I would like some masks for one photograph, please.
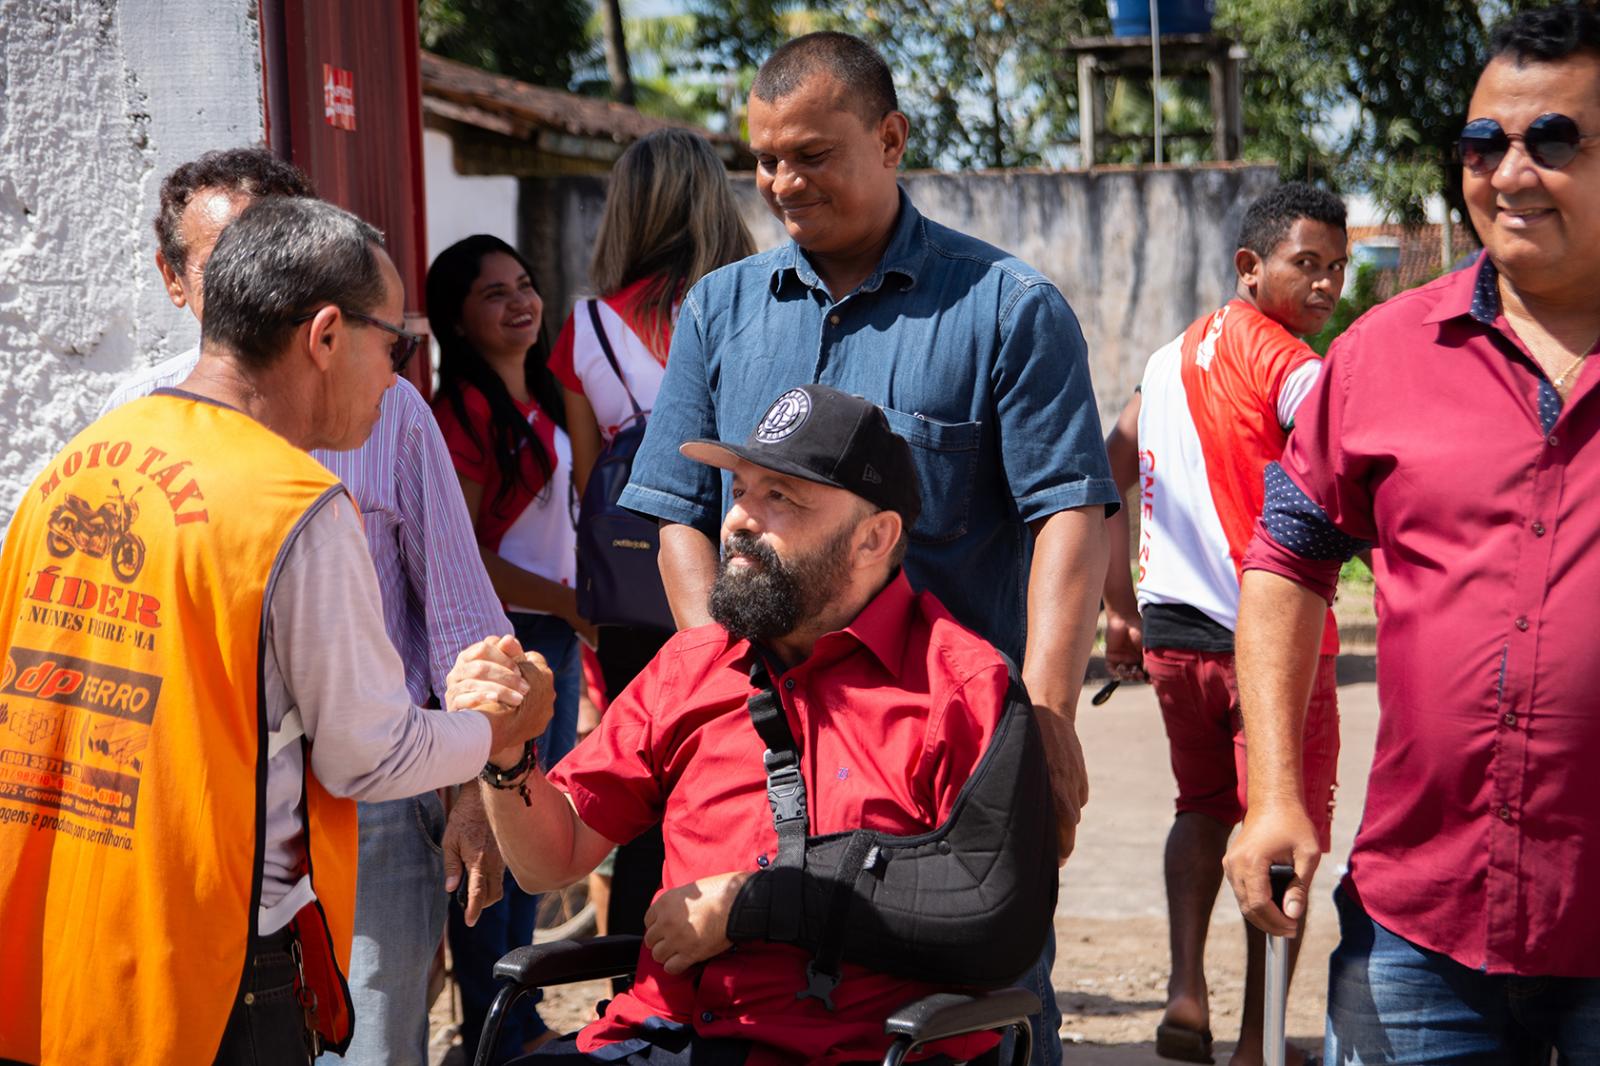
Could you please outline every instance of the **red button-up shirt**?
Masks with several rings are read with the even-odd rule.
[[[1364,816],[1350,861],[1348,880],[1372,918],[1410,941],[1492,974],[1600,977],[1600,659],[1593,636],[1600,609],[1600,365],[1587,365],[1564,406],[1501,312],[1494,266],[1485,256],[1480,264],[1389,300],[1360,320],[1334,344],[1317,388],[1302,406],[1280,467],[1267,473],[1268,503],[1244,568],[1274,571],[1330,596],[1339,562],[1362,540],[1376,543],[1380,723]]]
[[[932,595],[912,591],[903,575],[897,575],[848,628],[821,637],[809,658],[774,679],[801,756],[813,835],[864,827],[896,834],[923,833],[942,822],[986,748],[1005,705],[1009,676],[1003,659],[989,644],[956,623]],[[555,768],[551,780],[570,795],[582,821],[611,840],[626,841],[661,820],[665,843],[664,888],[736,870],[758,870],[777,857],[777,838],[767,800],[762,743],[748,715],[752,647],[712,625],[678,634],[608,709],[598,729]],[[634,1037],[651,1017],[691,1025],[701,1035],[754,1041],[750,1064],[836,1062],[880,1058],[888,1045],[882,1022],[896,1007],[936,989],[846,965],[830,1013],[816,1000],[795,998],[806,985],[807,952],[784,944],[748,941],[678,977],[671,976],[644,950],[633,989],[613,999],[603,1018],[584,1030],[580,1049]]]

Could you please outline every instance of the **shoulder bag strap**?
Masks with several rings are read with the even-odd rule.
[[[628,386],[612,347],[602,325],[598,309],[599,299],[591,299],[586,301],[592,328],[613,371],[629,400],[636,418],[644,413]]]

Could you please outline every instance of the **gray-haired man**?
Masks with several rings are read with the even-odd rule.
[[[458,652],[486,632],[511,632],[485,571],[446,446],[424,399],[403,377],[384,393],[378,421],[366,443],[350,452],[316,451],[313,456],[339,478],[356,500],[383,600],[383,619],[390,641],[401,655],[411,700],[421,705],[446,689],[444,680]],[[468,919],[499,897],[502,871],[475,787],[464,790],[447,823],[442,802],[435,792],[360,804],[360,858],[355,941],[348,978],[359,1025],[343,1061],[351,1066],[423,1066],[427,1061],[427,994],[429,971],[446,922],[446,890],[465,875],[469,882]],[[297,168],[259,147],[213,151],[176,168],[163,180],[155,224],[155,262],[171,301],[204,322],[204,268],[221,231],[251,203],[273,196],[314,197],[312,183]],[[107,400],[102,413],[187,377],[200,358],[196,347],[124,379]]]
[[[483,704],[484,713],[429,714],[409,700],[399,656],[385,637],[378,589],[355,508],[343,486],[305,450],[357,448],[368,437],[411,339],[400,327],[403,287],[375,229],[322,201],[274,197],[251,206],[222,233],[207,269],[207,311],[198,366],[183,382],[97,419],[48,464],[20,505],[0,557],[0,707],[11,726],[0,737],[0,965],[17,993],[0,998],[0,1060],[31,1061],[189,1061],[302,1063],[321,1040],[337,1050],[348,1044],[351,1008],[338,973],[348,955],[354,906],[356,821],[353,799],[404,797],[471,777],[489,753],[537,734],[554,700],[548,670],[523,661],[513,639],[481,641],[459,657],[446,697],[453,711]],[[95,1010],[118,1003],[114,1027]]]

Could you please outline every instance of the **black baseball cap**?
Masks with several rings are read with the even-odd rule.
[[[773,402],[742,446],[706,439],[689,441],[680,446],[680,453],[693,460],[728,470],[740,459],[765,469],[849,491],[882,509],[898,512],[908,530],[920,514],[921,498],[909,443],[890,429],[883,411],[873,403],[825,385],[806,385],[786,391]]]

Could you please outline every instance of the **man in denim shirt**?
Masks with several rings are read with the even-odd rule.
[[[869,45],[842,33],[816,33],[790,41],[764,63],[751,90],[749,126],[759,189],[792,238],[791,243],[711,273],[684,296],[664,383],[622,504],[662,521],[661,566],[676,620],[684,628],[709,622],[706,601],[717,567],[715,531],[728,503],[728,479],[677,454],[680,443],[695,438],[741,439],[773,397],[798,384],[823,383],[872,400],[913,447],[924,503],[905,566],[913,585],[933,592],[962,621],[1018,661],[1046,734],[1061,832],[1058,857],[1065,862],[1088,788],[1073,719],[1093,635],[1108,547],[1103,518],[1119,502],[1102,445],[1081,331],[1059,290],[1037,271],[993,247],[924,219],[898,187],[896,173],[909,133],[885,62]],[[1047,971],[1052,949],[1028,983],[1042,993],[1047,1016],[1034,1020],[1043,1062],[1060,1057]]]

